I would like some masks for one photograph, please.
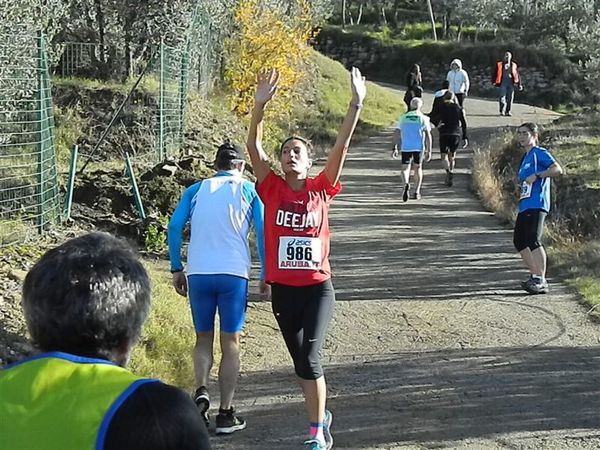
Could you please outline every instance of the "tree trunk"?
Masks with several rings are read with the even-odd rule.
[[[97,21],[98,23],[98,32],[99,42],[103,49],[104,48],[105,40],[105,32],[106,26],[104,14],[102,9],[102,5],[100,0],[95,0],[94,3]],[[102,61],[105,62],[107,61]]]
[[[346,18],[347,4],[346,0],[342,0],[342,28],[345,28],[346,26]]]
[[[444,16],[444,20],[443,25],[444,34],[443,35],[444,39],[449,39],[451,35],[451,30],[452,12],[451,10],[447,10]]]
[[[385,11],[385,7],[383,6],[382,5],[381,9],[383,24],[385,26],[387,26],[387,20]]]
[[[431,0],[426,0],[430,18],[432,25],[433,38],[436,42],[437,40],[437,36],[435,20],[432,7]]]
[[[363,3],[361,2],[359,6],[359,10],[357,18],[356,23],[358,26],[360,24],[363,12]]]
[[[131,30],[134,20],[131,15],[127,15],[124,22],[125,35],[124,40],[125,66],[123,76],[123,81],[125,81],[132,77],[133,73],[132,49],[133,39],[132,35]]]
[[[462,29],[463,23],[461,20],[458,25],[457,34],[457,41],[460,42],[462,38]]]

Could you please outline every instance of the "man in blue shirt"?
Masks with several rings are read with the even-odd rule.
[[[216,175],[194,184],[185,191],[171,218],[168,228],[168,239],[173,285],[180,295],[189,297],[197,338],[194,353],[194,364],[197,386],[194,398],[208,426],[210,402],[207,387],[213,360],[214,322],[217,309],[220,317],[220,337],[222,356],[219,370],[220,400],[219,413],[216,418],[216,434],[228,434],[246,428],[245,420],[235,415],[232,402],[240,367],[239,347],[241,330],[244,324],[251,262],[249,243],[249,230],[254,225],[259,258],[261,262],[261,295],[268,295],[268,287],[264,282],[264,250],[263,223],[264,207],[257,194],[253,183],[242,178],[245,165],[244,153],[238,146],[227,143],[219,147],[215,160]],[[190,241],[187,253],[187,278],[180,257],[183,229],[190,222]]]

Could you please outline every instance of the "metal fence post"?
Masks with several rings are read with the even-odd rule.
[[[164,123],[165,119],[164,102],[165,76],[164,78],[164,42],[161,38],[160,49],[160,68],[159,66],[160,73],[159,77],[160,81],[159,90],[159,126],[158,159],[158,163],[164,160],[165,145],[164,136]]]
[[[74,144],[72,148],[71,155],[69,171],[69,175],[67,185],[67,190],[65,198],[65,220],[69,220],[71,217],[71,211],[72,205],[75,176],[77,167],[78,151],[78,145]]]
[[[44,144],[46,136],[46,113],[44,93],[45,89],[43,74],[43,59],[44,49],[42,32],[37,32],[38,60],[37,68],[38,82],[38,97],[37,106],[39,134],[38,147],[37,151],[38,155],[37,167],[38,179],[37,200],[38,204],[37,209],[37,229],[39,234],[43,234],[44,220],[44,205],[45,207],[44,196],[45,175],[44,166]]]
[[[137,184],[135,176],[131,162],[128,151],[124,153],[127,172],[129,178],[131,183],[136,208],[141,219],[146,219],[146,215],[143,206],[141,198]]]

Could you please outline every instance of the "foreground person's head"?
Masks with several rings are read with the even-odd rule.
[[[96,232],[72,239],[46,252],[27,274],[23,288],[23,306],[30,335],[36,346],[44,352],[59,351],[81,356],[106,358],[120,365],[126,365],[131,351],[138,339],[143,325],[149,313],[151,297],[149,276],[129,246],[124,242],[108,234]]]

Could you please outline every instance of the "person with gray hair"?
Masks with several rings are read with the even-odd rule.
[[[23,309],[31,339],[41,353],[9,365],[0,371],[0,418],[0,435],[3,449],[92,449],[109,450],[126,449],[163,450],[170,449],[203,450],[210,449],[207,432],[195,404],[183,391],[155,380],[136,376],[125,368],[149,313],[151,298],[150,282],[147,272],[127,244],[105,233],[91,233],[70,240],[46,252],[27,274],[23,288]]]
[[[421,110],[423,103],[422,99],[417,97],[412,99],[410,105],[410,110],[400,118],[393,136],[392,141],[393,145],[392,156],[395,159],[398,155],[398,148],[401,147],[401,169],[404,183],[403,196],[402,198],[404,202],[408,201],[410,188],[410,177],[411,167],[415,174],[416,180],[415,190],[409,197],[417,200],[421,198],[421,187],[423,179],[422,160],[423,151],[425,150],[427,161],[431,161],[432,151],[432,138],[430,120]]]

